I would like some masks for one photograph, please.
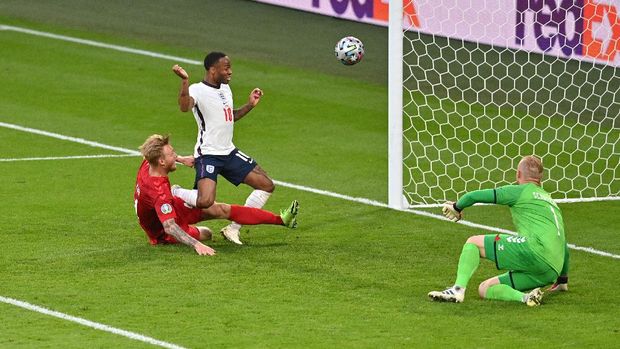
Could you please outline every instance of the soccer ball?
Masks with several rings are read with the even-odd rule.
[[[342,63],[346,65],[353,65],[361,61],[364,55],[364,47],[362,42],[358,39],[352,36],[348,36],[343,38],[336,44],[335,49],[335,55],[338,60]]]

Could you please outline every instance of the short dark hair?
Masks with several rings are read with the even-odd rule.
[[[227,56],[225,53],[221,52],[209,52],[211,53],[207,54],[204,60],[204,64],[205,70],[209,70],[210,67],[214,65],[222,58]]]

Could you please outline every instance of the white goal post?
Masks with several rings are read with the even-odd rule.
[[[542,159],[546,171],[543,186],[559,201],[620,200],[620,14],[620,0],[390,0],[388,40],[389,48],[389,170],[388,205],[394,208],[434,206],[446,200],[454,200],[465,192],[514,182],[516,164],[522,156],[534,154]]]
[[[395,1],[390,1],[389,14],[388,39],[389,54],[388,55],[388,120],[389,124],[388,133],[388,205],[393,208],[403,208],[405,205],[403,194],[403,110],[403,90],[402,86],[403,78],[403,4],[400,0]]]

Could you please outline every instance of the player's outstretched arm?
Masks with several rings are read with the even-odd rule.
[[[497,199],[495,189],[486,189],[482,190],[478,190],[466,193],[456,202],[449,201],[443,204],[442,211],[445,217],[455,222],[462,219],[462,210],[475,204],[476,203],[497,203]]]
[[[194,166],[194,162],[195,160],[193,156],[177,156],[177,157],[176,161],[184,165],[189,167],[193,167]]]
[[[189,246],[192,246],[199,255],[207,255],[212,256],[216,254],[215,250],[203,244],[186,233],[179,227],[173,219],[169,219],[162,223],[166,233],[174,237],[178,241]]]
[[[249,96],[248,102],[240,108],[233,110],[234,121],[237,121],[246,115],[250,111],[259,103],[261,98],[263,94],[262,90],[259,88],[254,88],[251,92]]]
[[[173,72],[182,79],[178,100],[178,104],[182,112],[186,112],[190,110],[194,106],[194,102],[193,98],[189,94],[189,76],[187,72],[180,66],[175,64],[172,68]]]

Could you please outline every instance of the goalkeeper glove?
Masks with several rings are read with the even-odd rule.
[[[449,201],[443,204],[443,206],[442,211],[445,217],[450,220],[455,222],[459,221],[462,217],[462,215],[461,210],[459,210],[454,202]]]

